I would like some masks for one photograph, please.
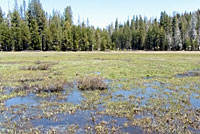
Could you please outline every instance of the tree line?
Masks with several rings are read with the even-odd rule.
[[[117,18],[114,24],[112,23],[103,29],[99,28],[95,28],[89,24],[89,21],[83,22],[78,21],[76,25],[73,22],[72,10],[70,6],[66,7],[63,14],[57,11],[53,11],[52,15],[48,15],[43,9],[40,0],[30,0],[27,7],[25,0],[22,5],[18,6],[17,0],[15,0],[15,6],[12,12],[10,11],[6,16],[0,7],[0,51],[19,51],[30,50],[53,51],[92,51],[97,50],[101,51],[110,50],[158,50],[162,51],[173,50],[200,50],[200,10],[192,12],[180,14],[175,12],[172,16],[168,15],[165,11],[161,13],[159,20],[140,16],[133,16],[133,18],[128,20],[122,24],[118,22]]]

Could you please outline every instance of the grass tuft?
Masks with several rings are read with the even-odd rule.
[[[64,86],[66,85],[67,81],[64,79],[47,79],[45,80],[41,83],[34,84],[32,85],[27,83],[23,83],[23,85],[18,88],[19,92],[21,90],[26,91],[30,91],[39,93],[42,92],[59,92],[64,90]]]
[[[79,77],[78,82],[78,89],[81,90],[103,90],[107,89],[107,86],[104,79],[102,77],[98,76],[85,76],[83,77]]]
[[[49,64],[41,64],[43,65],[32,66],[34,65],[28,66],[24,66],[19,69],[23,70],[48,70],[49,69],[51,65]]]

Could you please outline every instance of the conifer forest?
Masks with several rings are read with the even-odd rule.
[[[180,13],[174,12],[172,16],[168,15],[165,11],[161,12],[160,17],[155,19],[144,17],[137,15],[132,17],[123,23],[118,22],[118,19],[113,23],[104,28],[96,28],[89,24],[89,19],[85,22],[73,22],[73,14],[71,6],[66,6],[64,13],[60,13],[59,11],[55,11],[50,15],[43,10],[42,5],[39,0],[31,0],[28,4],[24,1],[23,5],[17,5],[17,0],[13,10],[6,14],[0,9],[0,50],[5,51],[19,51],[30,50],[53,51],[93,51],[98,50],[102,51],[109,50],[158,50],[162,51],[173,50],[199,50],[200,46],[200,11]]]

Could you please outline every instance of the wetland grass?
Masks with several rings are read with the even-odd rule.
[[[86,53],[79,52],[75,53],[57,53],[46,52],[37,53],[23,52],[21,53],[1,53],[0,68],[0,133],[64,133],[68,132],[79,133],[147,133],[157,133],[161,134],[170,133],[193,134],[200,133],[200,108],[198,102],[200,102],[200,78],[199,74],[200,64],[200,53],[152,53],[110,52],[98,53],[100,52]],[[176,74],[184,74],[179,76]],[[79,74],[78,79],[76,74]]]
[[[22,82],[21,86],[16,89],[19,91],[26,91],[39,93],[42,92],[50,92],[50,93],[54,92],[58,92],[63,91],[66,84],[67,84],[67,80],[60,78],[58,79],[46,79],[41,81],[41,82],[33,84],[28,83],[24,82],[24,79]]]
[[[96,90],[106,90],[108,88],[106,84],[104,79],[102,77],[98,76],[92,76],[86,75],[88,76],[80,77],[78,79],[78,89],[81,90],[93,90],[91,91]]]

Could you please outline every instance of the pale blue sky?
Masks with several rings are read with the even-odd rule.
[[[150,17],[159,17],[160,13],[160,12],[165,10],[168,14],[172,14],[174,10],[175,11],[182,13],[186,11],[194,11],[200,8],[200,0],[40,0],[42,3],[44,10],[48,12],[48,13],[52,13],[52,10],[55,9],[63,13],[65,7],[69,5],[72,6],[74,23],[76,24],[79,15],[81,19],[86,21],[88,17],[89,18],[90,24],[95,25],[93,26],[105,27],[112,22],[114,22],[117,17],[122,24],[125,20],[126,21],[129,16],[130,19],[134,15],[140,15]],[[6,12],[8,11],[8,1],[9,1],[10,8],[12,11],[14,3],[14,0],[0,0],[0,5],[5,13]],[[18,0],[18,4],[21,4],[23,0]],[[28,4],[28,0],[26,0],[27,2]]]

